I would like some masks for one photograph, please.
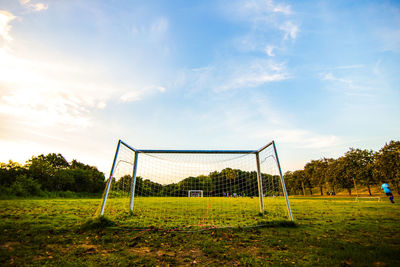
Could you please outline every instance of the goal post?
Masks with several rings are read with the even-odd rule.
[[[257,218],[254,208],[258,206],[258,210],[269,219],[286,217],[293,221],[291,209],[274,141],[257,150],[167,150],[135,149],[119,139],[117,146],[110,173],[102,200],[100,215],[109,214],[106,210],[114,208],[118,213],[128,209],[134,213],[143,216],[158,216],[158,222],[163,220],[160,216],[173,217],[186,225],[185,218],[204,222],[208,225],[237,226],[249,225],[249,218]]]

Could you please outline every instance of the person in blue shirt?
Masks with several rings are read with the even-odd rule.
[[[389,186],[385,181],[381,186],[382,190],[383,189],[387,196],[389,196],[389,201],[390,199],[391,203],[394,203],[393,197],[394,198],[392,193],[391,192],[389,188]]]

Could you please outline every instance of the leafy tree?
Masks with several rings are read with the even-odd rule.
[[[297,178],[295,174],[294,176],[294,173],[290,171],[288,171],[284,174],[284,178],[286,185],[287,190],[289,194],[300,194],[302,193],[302,189],[301,180],[299,179],[295,179]]]
[[[26,175],[28,171],[25,167],[20,165],[18,162],[14,162],[10,160],[8,163],[0,163],[0,185],[3,186],[11,186],[16,180],[18,176],[22,175]]]
[[[391,141],[378,151],[375,155],[375,166],[374,173],[376,178],[381,182],[386,181],[394,184],[398,193],[400,194],[399,183],[400,185],[400,141]]]
[[[311,188],[310,181],[306,174],[304,170],[297,170],[292,173],[293,180],[294,178],[300,186],[302,190],[303,195],[305,196],[306,194],[306,190],[304,189],[308,188],[306,187]],[[312,192],[311,193],[312,195]]]
[[[371,185],[376,183],[373,174],[373,168],[374,156],[372,150],[364,150],[351,148],[345,155],[346,167],[346,174],[348,179],[352,179],[354,183],[354,187],[357,188],[357,183],[367,186],[370,195],[372,195],[370,187]]]
[[[60,154],[52,153],[47,154],[49,155],[43,155],[43,154],[36,157],[32,157],[32,158],[30,161],[34,160],[38,160],[46,162],[55,169],[58,169],[67,168],[70,166],[67,160]],[[29,160],[28,163],[29,165]]]
[[[338,174],[336,169],[338,164],[336,159],[327,159],[326,162],[327,162],[327,166],[325,170],[325,180],[329,185],[332,191],[335,192],[336,192],[335,190],[338,184]]]
[[[29,166],[29,175],[40,183],[43,189],[50,191],[56,190],[57,186],[57,182],[55,178],[56,170],[52,165],[52,164],[45,160],[43,159],[45,158],[38,156],[40,157],[32,157],[31,161],[30,159],[27,165]]]
[[[304,169],[305,173],[310,181],[310,184],[314,187],[319,187],[320,189],[320,194],[323,195],[323,186],[326,184],[325,175],[328,165],[328,159],[323,159],[317,160],[313,160],[305,165]]]
[[[343,156],[334,161],[336,162],[329,167],[333,167],[335,168],[332,173],[333,177],[334,175],[337,182],[338,186],[344,189],[347,189],[350,197],[355,184],[353,178],[354,180],[353,170],[351,170],[352,166],[350,161],[346,159],[347,158]]]

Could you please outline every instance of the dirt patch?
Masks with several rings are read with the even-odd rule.
[[[78,247],[82,249],[85,254],[90,254],[94,253],[98,250],[98,246],[97,245],[87,244],[82,244]]]
[[[14,247],[19,245],[21,243],[17,242],[7,242],[3,244],[0,246],[4,249],[11,251],[15,248]]]
[[[139,255],[149,255],[151,251],[149,247],[138,247],[134,248],[130,248],[128,251],[131,253]]]

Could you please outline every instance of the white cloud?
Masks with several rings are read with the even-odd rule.
[[[167,19],[165,17],[161,17],[157,19],[151,24],[150,31],[154,33],[163,33],[167,31],[168,29],[169,24]]]
[[[154,18],[151,22],[143,23],[136,23],[138,24],[132,26],[131,31],[131,32],[133,36],[142,39],[140,40],[145,40],[155,42],[157,43],[165,37],[169,29],[169,22],[167,18],[163,17],[159,17],[155,19]]]
[[[254,87],[259,86],[266,83],[284,80],[288,78],[288,76],[284,69],[284,64],[280,63],[276,63],[271,61],[261,60],[255,60],[251,62],[246,64],[239,64],[231,70],[233,71],[227,75],[227,80],[220,85],[216,87],[216,91],[221,91],[238,88],[243,88]]]
[[[267,1],[271,3],[271,7],[273,11],[274,12],[278,13],[282,13],[286,15],[288,15],[292,14],[292,11],[290,6],[288,5],[278,4],[274,5],[272,1]]]
[[[292,21],[287,21],[279,27],[280,29],[280,30],[284,31],[284,40],[288,40],[289,38],[289,37],[294,40],[295,39],[296,39],[298,31],[299,31],[299,27],[291,22]]]
[[[298,147],[303,148],[310,148],[317,149],[327,148],[338,145],[340,142],[340,137],[333,135],[325,135],[314,133],[310,131],[302,129],[281,129],[273,132],[273,135],[282,142],[285,143],[293,144]]]
[[[32,3],[31,0],[20,0],[21,5],[22,5],[26,8],[27,8],[32,11],[38,12],[39,11],[46,10],[48,9],[48,5],[43,3]]]
[[[234,15],[247,19],[251,18],[257,21],[265,21],[266,17],[272,14],[276,13],[286,15],[293,14],[290,5],[277,4],[272,0],[248,0],[244,1],[240,0],[238,1],[229,1],[228,4],[232,6],[232,10]]]
[[[274,46],[267,45],[265,49],[265,53],[266,52],[268,56],[272,57],[276,55],[273,53],[274,47]]]
[[[282,41],[293,40],[297,38],[300,28],[296,22],[295,14],[292,10],[290,5],[277,3],[271,0],[255,0],[243,1],[240,0],[224,2],[224,12],[229,20],[238,20],[243,22],[249,26],[249,32],[240,37],[234,39],[235,43],[239,50],[244,51],[253,51],[266,52],[269,56],[274,55],[272,52],[273,48],[284,48],[286,43]]]
[[[332,73],[324,73],[326,74],[322,74],[322,78],[323,80],[332,81],[336,81],[348,84],[352,84],[353,82],[350,80],[339,78],[335,77]]]
[[[355,65],[350,65],[338,66],[332,69],[357,69],[362,68],[365,66],[361,64],[353,64]]]
[[[273,102],[267,97],[254,93],[249,93],[246,102],[250,104],[246,106],[228,104],[230,107],[223,107],[226,111],[226,118],[222,119],[225,122],[224,127],[233,132],[238,132],[240,136],[246,136],[252,140],[260,140],[260,142],[267,140],[277,140],[279,143],[286,144],[294,148],[321,149],[339,145],[341,138],[333,134],[321,134],[311,130],[296,126],[288,117],[286,113],[275,106]]]
[[[134,90],[126,92],[121,95],[120,100],[123,102],[133,102],[141,100],[143,96],[147,96],[154,93],[159,92],[163,93],[164,92],[166,91],[166,88],[161,86],[147,86],[138,90]]]
[[[0,37],[4,40],[8,42],[12,41],[12,38],[9,33],[11,29],[11,25],[9,25],[10,22],[16,18],[16,16],[15,16],[9,12],[4,10],[0,10]]]
[[[254,59],[252,60],[243,62],[231,61],[226,61],[222,63],[208,66],[207,67],[183,71],[179,74],[175,85],[189,89],[190,88],[195,90],[211,90],[215,92],[221,92],[236,89],[242,89],[260,86],[267,83],[284,80],[289,78],[286,68],[284,63],[278,63],[270,60],[258,59]]]
[[[333,90],[341,92],[348,96],[374,97],[374,88],[373,88],[374,81],[368,81],[363,78],[362,81],[356,79],[352,79],[337,77],[333,73],[329,72],[330,73],[324,73],[320,74],[322,80],[325,81],[330,82]],[[354,77],[358,77],[355,74]]]

